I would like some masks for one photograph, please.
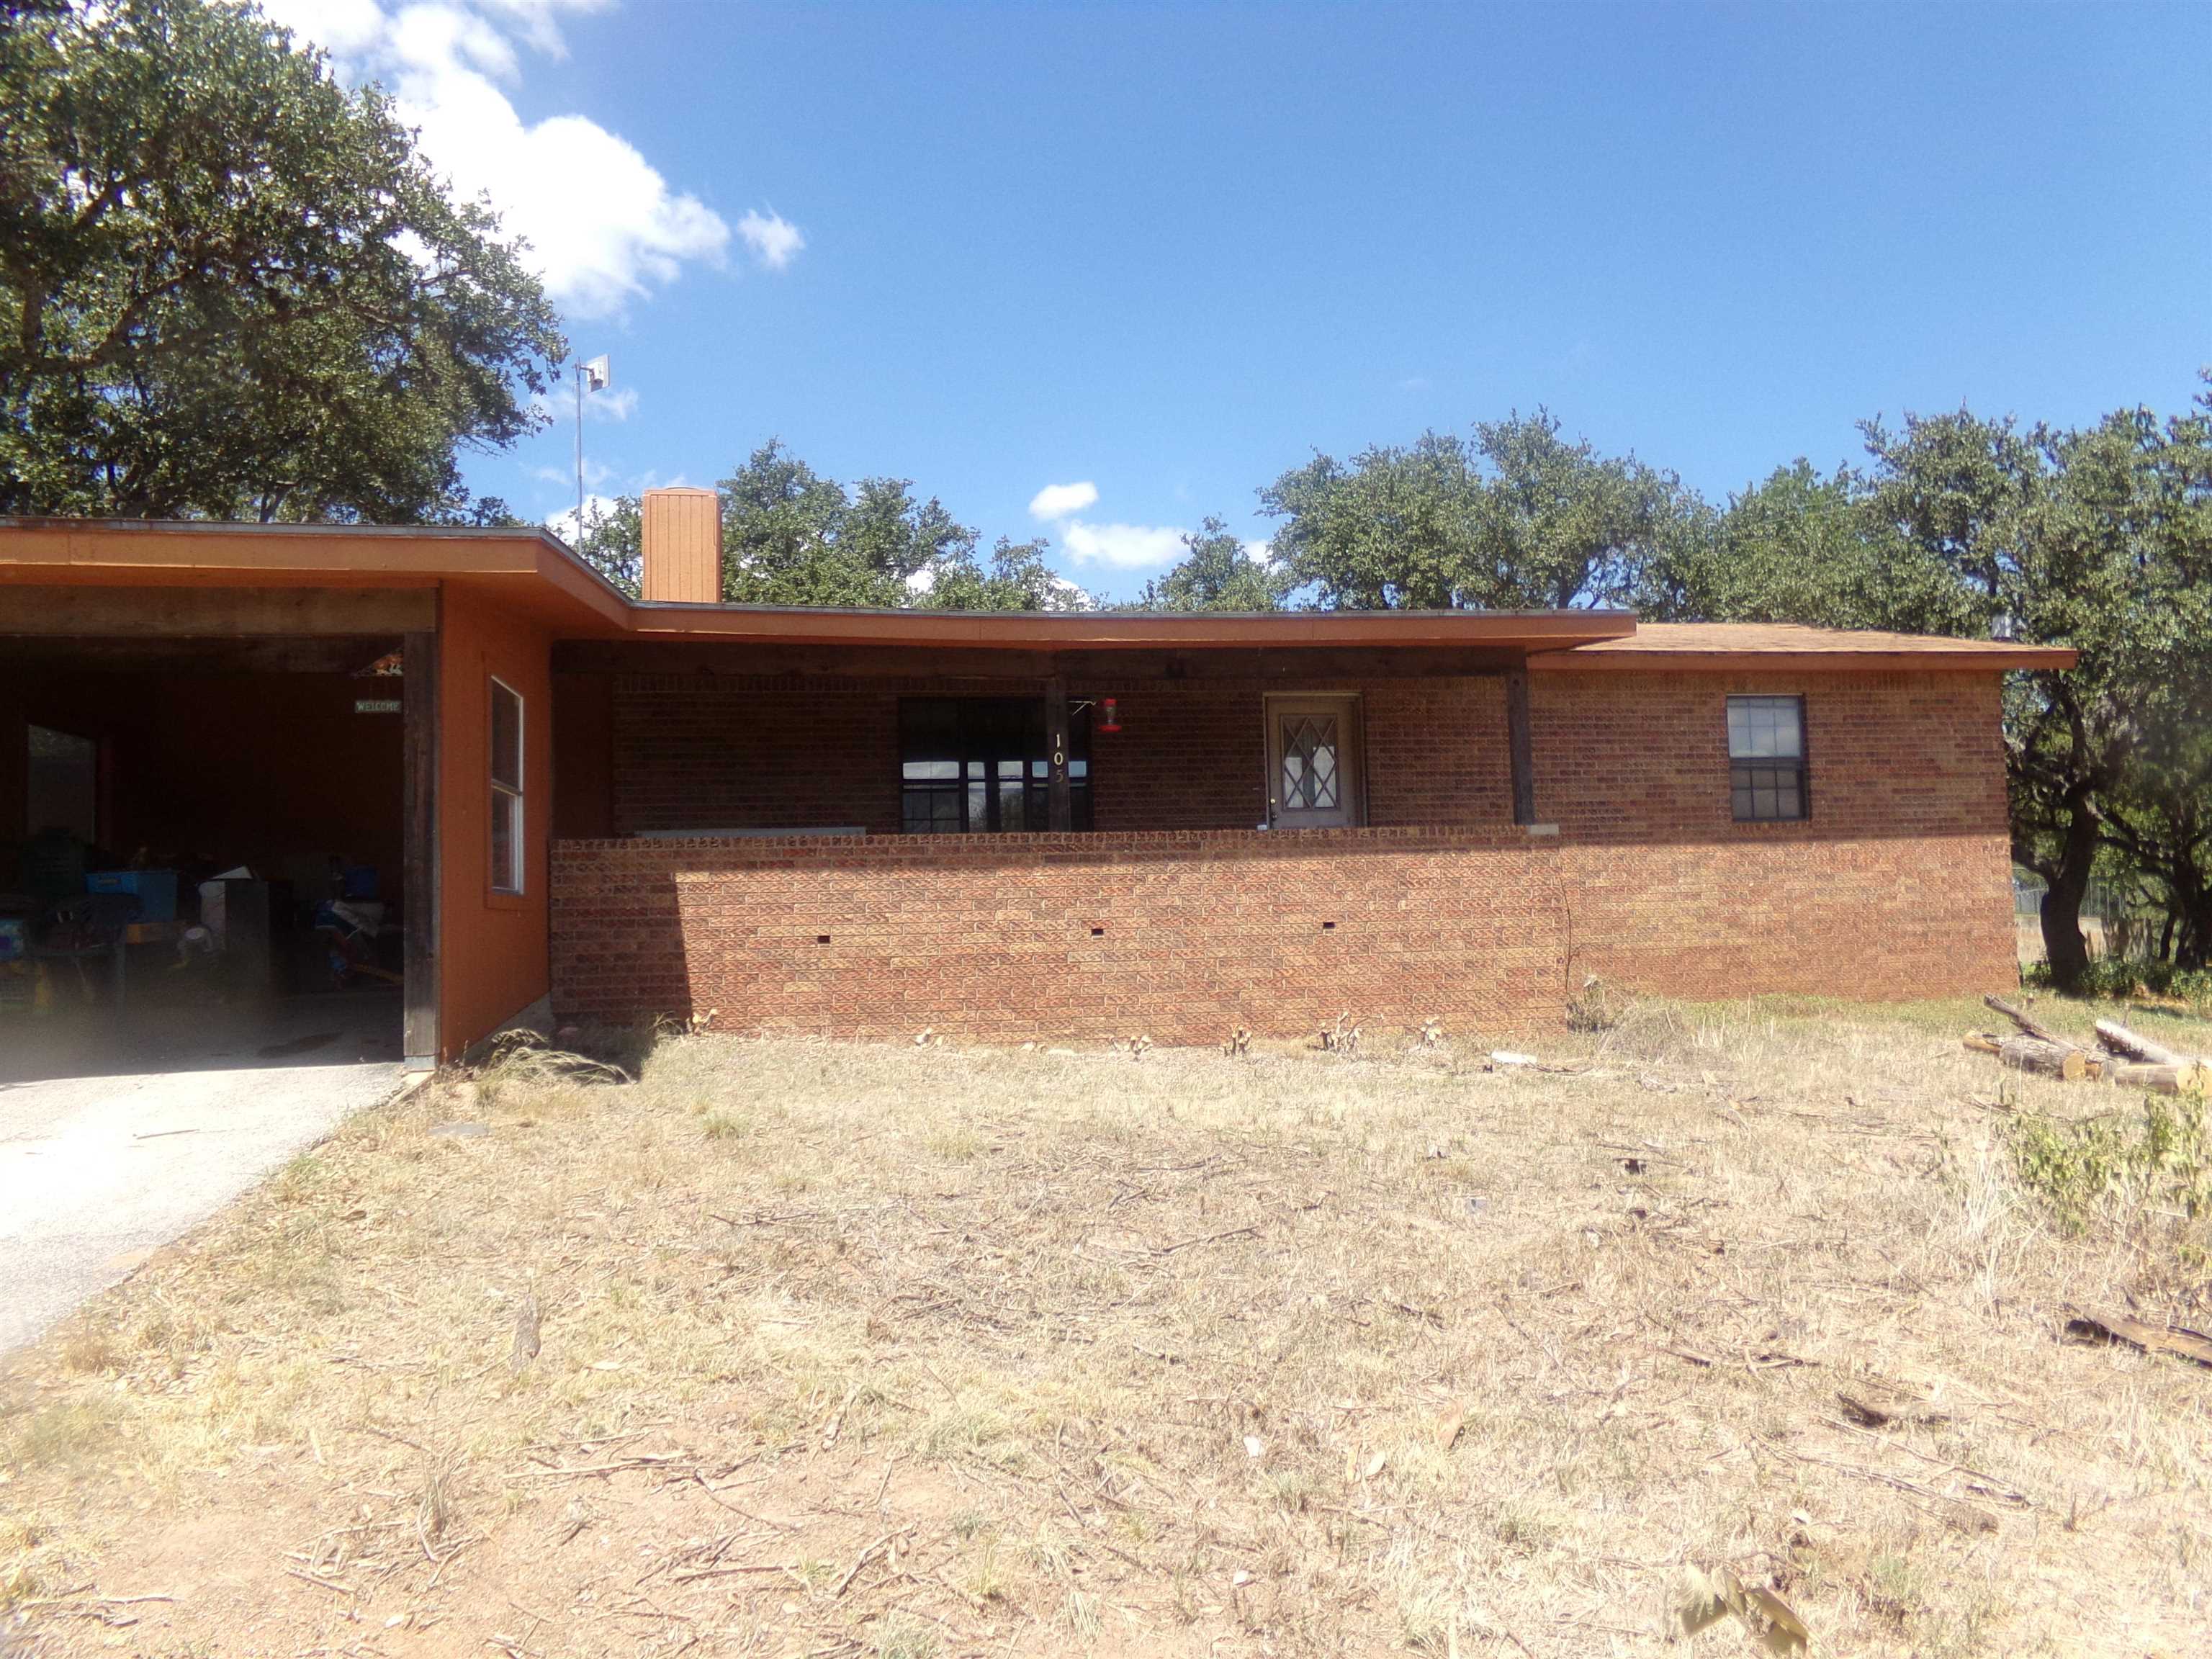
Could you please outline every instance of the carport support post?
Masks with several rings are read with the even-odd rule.
[[[1065,678],[1056,675],[1046,681],[1045,711],[1048,754],[1048,828],[1055,833],[1072,830],[1072,805],[1069,769],[1069,722]]]
[[[1513,668],[1505,673],[1506,707],[1514,822],[1516,825],[1534,825],[1536,822],[1532,728],[1528,677],[1525,668]]]
[[[403,639],[403,865],[406,920],[404,938],[404,1052],[406,1069],[433,1070],[438,1062],[440,987],[439,737],[440,719],[439,635],[434,631],[410,631]]]

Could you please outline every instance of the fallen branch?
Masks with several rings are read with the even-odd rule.
[[[2026,1036],[2061,1047],[2077,1047],[2069,1039],[2036,1021],[2024,1012],[1992,993],[1984,997],[1986,1006],[2011,1020]]]
[[[2133,1031],[2115,1020],[2099,1019],[2094,1028],[2100,1042],[2112,1052],[2134,1060],[2160,1066],[2174,1066],[2193,1063],[2191,1058]]]
[[[2188,1060],[2176,1064],[2136,1062],[2114,1059],[2106,1063],[2105,1077],[2118,1086],[2142,1089],[2153,1092],[2173,1095],[2190,1094],[2201,1095],[2212,1094],[2212,1063]]]
[[[2063,1332],[2067,1340],[2077,1342],[2119,1342],[2143,1352],[2171,1354],[2212,1369],[2212,1340],[2200,1334],[2177,1327],[2154,1327],[2122,1316],[2109,1314],[2084,1315],[2069,1319]]]
[[[2080,1047],[2033,1036],[2018,1036],[2003,1039],[1997,1050],[2001,1063],[2009,1067],[2070,1082],[2083,1080],[2088,1074],[2088,1056]]]

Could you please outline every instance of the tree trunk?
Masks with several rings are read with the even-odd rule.
[[[2181,1062],[2185,1056],[2112,1020],[2100,1019],[2094,1023],[2094,1031],[2103,1045],[2115,1053],[2132,1060],[2155,1065],[2174,1065]]]
[[[1998,1047],[2002,1063],[2013,1068],[2069,1081],[2081,1081],[2087,1074],[2087,1057],[2082,1049],[2022,1035],[2003,1039]]]
[[[2184,1060],[2177,1064],[2158,1064],[2129,1061],[2112,1061],[2106,1075],[2116,1086],[2166,1094],[2204,1096],[2212,1087],[2212,1069],[2201,1061]]]
[[[2079,990],[2089,969],[2087,943],[2081,928],[2081,908],[2087,881],[2075,883],[2052,883],[2042,899],[2040,908],[2041,933],[2054,987],[2067,993]]]
[[[2078,991],[2088,970],[2088,953],[2081,925],[2081,906],[2094,869],[2099,839],[2097,822],[2085,800],[2072,802],[2065,839],[2057,860],[2040,870],[2049,885],[2039,910],[2043,938],[2054,985],[2063,992]]]
[[[2212,959],[2212,892],[2200,891],[2185,896],[2183,923],[2169,958],[2179,969],[2203,969]]]

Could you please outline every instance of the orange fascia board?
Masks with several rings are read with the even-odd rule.
[[[1502,645],[1553,649],[1632,634],[1636,622],[1627,612],[1510,612],[1018,613],[815,610],[777,607],[640,604],[631,605],[627,636],[641,639],[1036,649],[1182,649],[1218,647]]]
[[[484,592],[539,622],[595,635],[622,634],[628,600],[547,532],[538,529],[312,525],[235,525],[201,522],[0,519],[0,581],[94,585],[434,586],[446,581]]]
[[[1644,624],[1632,636],[1530,656],[1531,671],[1708,672],[1747,670],[1849,672],[1936,671],[2063,670],[2073,667],[2077,653],[2070,648],[1874,630],[1834,629],[1791,623],[1655,623]]]
[[[2065,670],[2074,667],[2078,653],[2067,647],[2008,646],[1973,648],[1972,642],[1960,642],[1964,649],[1927,648],[1790,651],[1758,648],[1601,652],[1593,648],[1531,653],[1526,662],[1530,672],[1584,673],[1707,673],[1761,671],[1830,673],[1959,672],[2002,672],[2025,670]]]
[[[1529,670],[1553,672],[1891,672],[2061,670],[2074,666],[2076,653],[2060,647],[1770,623],[1638,623],[1632,613],[1607,611],[1226,613],[970,613],[650,603],[630,600],[549,532],[535,528],[254,525],[57,519],[0,519],[0,582],[204,586],[453,586],[483,596],[566,638],[977,647],[1016,650],[1258,648],[1270,647],[1490,647],[1525,650]]]

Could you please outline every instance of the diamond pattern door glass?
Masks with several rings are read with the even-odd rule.
[[[1338,720],[1334,715],[1301,714],[1284,717],[1282,734],[1281,805],[1287,810],[1333,810],[1340,804]]]

